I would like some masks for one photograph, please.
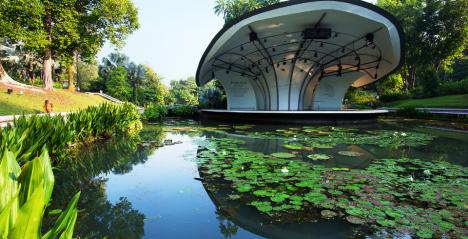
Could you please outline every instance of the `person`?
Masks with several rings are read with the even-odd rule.
[[[44,104],[44,108],[45,112],[49,114],[53,112],[53,104],[46,99]]]

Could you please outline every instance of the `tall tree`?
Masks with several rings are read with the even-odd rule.
[[[222,15],[224,19],[226,24],[238,17],[256,9],[280,2],[280,0],[216,0],[214,10],[217,15]]]
[[[138,65],[132,62],[127,66],[128,78],[128,80],[132,88],[132,102],[138,105],[139,103],[139,96],[138,98],[139,89],[142,85],[145,79],[146,73],[146,67],[142,65]]]
[[[10,39],[24,43],[27,48],[41,55],[43,60],[43,77],[46,89],[52,89],[52,73],[53,61],[57,59],[71,71],[77,51],[79,56],[88,59],[95,56],[106,40],[117,45],[121,45],[126,36],[138,27],[137,11],[130,0],[2,0],[0,4],[0,33]],[[72,77],[73,73],[68,75]]]
[[[400,22],[406,35],[406,58],[400,72],[405,82],[406,90],[415,88],[418,74],[429,76],[425,71],[434,71],[444,70],[450,67],[454,60],[462,56],[462,52],[468,46],[468,1],[462,0],[379,0],[378,5],[395,15]]]

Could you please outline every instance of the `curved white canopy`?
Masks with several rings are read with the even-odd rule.
[[[344,0],[293,0],[269,6],[250,13],[236,20],[222,29],[212,41],[202,57],[197,72],[197,84],[202,85],[213,79],[218,79],[226,90],[228,98],[228,110],[336,110],[341,108],[344,95],[351,85],[358,87],[371,83],[389,74],[400,66],[403,56],[403,34],[400,26],[393,16],[378,7],[362,1]]]

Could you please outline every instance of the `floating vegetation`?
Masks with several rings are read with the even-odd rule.
[[[275,153],[269,154],[272,156],[278,158],[292,158],[296,157],[296,155],[291,153],[281,152],[277,152],[279,153]]]
[[[324,160],[329,160],[331,157],[325,154],[313,154],[306,156],[310,159],[311,159],[315,161],[319,160],[326,161]]]
[[[467,234],[466,215],[466,200],[468,196],[468,186],[467,171],[464,167],[441,161],[427,161],[405,158],[374,160],[366,169],[332,168],[314,164],[313,160],[326,160],[329,156],[325,154],[312,154],[306,157],[313,159],[308,162],[299,160],[294,153],[279,152],[266,154],[242,148],[243,141],[227,138],[209,138],[211,147],[206,147],[198,152],[200,172],[206,183],[218,189],[230,189],[235,197],[228,197],[232,200],[238,200],[257,209],[261,213],[268,215],[272,220],[301,221],[315,220],[319,217],[326,218],[341,218],[353,224],[362,225],[378,230],[383,229],[393,232],[410,234],[422,238],[440,237],[459,238]],[[405,145],[417,146],[429,143],[432,137],[416,133],[397,133],[385,131],[359,134],[352,130],[336,128],[323,128],[318,131],[329,132],[328,136],[312,141],[298,136],[300,145],[322,145],[342,144],[350,141],[368,144],[373,144],[385,147],[397,142],[398,147]],[[350,151],[340,151],[341,155],[357,157],[362,154]],[[285,131],[276,131],[272,134],[296,131],[289,129]],[[307,128],[309,134],[318,133],[311,128]],[[389,137],[386,139],[377,139],[380,137]]]
[[[288,149],[295,150],[299,150],[303,149],[303,145],[299,144],[286,144],[284,145],[283,146],[283,147]]]
[[[345,156],[354,157],[358,157],[364,155],[363,153],[352,151],[339,151],[338,154]]]

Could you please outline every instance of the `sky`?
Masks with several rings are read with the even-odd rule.
[[[167,84],[172,80],[179,80],[195,75],[198,64],[203,53],[211,40],[222,27],[224,22],[221,16],[216,16],[213,10],[215,0],[172,0],[168,1],[156,0],[132,0],[139,11],[139,16],[140,28],[127,38],[125,46],[119,51],[129,56],[131,61],[140,64],[144,64],[150,66],[159,75],[163,77],[163,82]],[[107,43],[98,55],[99,61],[116,49]]]

